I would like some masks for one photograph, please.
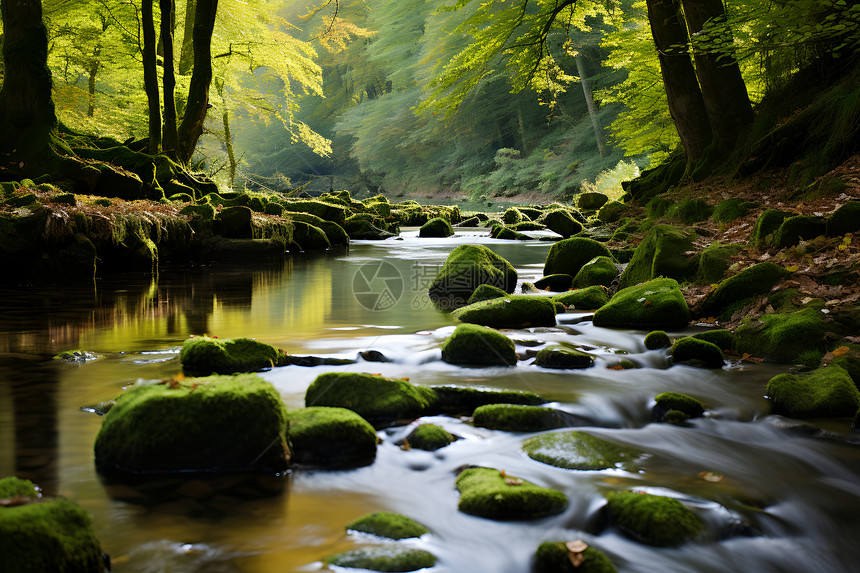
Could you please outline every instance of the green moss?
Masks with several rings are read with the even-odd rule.
[[[360,416],[351,410],[332,407],[311,407],[297,410],[288,413],[289,434],[292,445],[292,461],[297,464],[320,466],[327,468],[344,468],[364,466],[373,462],[376,454],[377,438],[374,428]]]
[[[186,340],[180,352],[180,359],[185,374],[197,375],[214,373],[223,374],[238,372],[251,372],[273,367],[282,363],[286,356],[272,346],[249,338],[225,339],[219,339],[207,337],[194,337]]]
[[[767,209],[759,215],[750,238],[750,245],[754,247],[768,247],[774,245],[774,235],[782,223],[791,214],[773,209]]]
[[[559,273],[575,276],[584,265],[596,257],[603,256],[611,258],[611,254],[606,246],[592,239],[581,237],[576,237],[556,242],[551,248],[547,256],[544,268],[544,276]]]
[[[610,286],[619,273],[618,269],[613,258],[605,256],[600,256],[594,258],[584,265],[583,265],[574,278],[572,285],[575,288],[583,288],[596,285]]]
[[[324,233],[332,247],[341,247],[349,245],[349,236],[343,228],[338,224],[307,213],[298,213],[285,211],[280,215],[293,221],[300,221],[321,229]]]
[[[723,223],[728,223],[746,215],[754,204],[740,198],[732,198],[722,201],[713,209],[712,217],[715,221]]]
[[[754,265],[723,281],[716,288],[709,292],[695,310],[699,316],[711,316],[721,314],[725,308],[739,301],[768,293],[775,284],[790,273],[782,267],[770,262],[763,262]]]
[[[595,356],[584,352],[559,346],[549,346],[540,350],[537,355],[534,364],[543,368],[560,369],[582,369],[592,367],[594,364]]]
[[[664,216],[671,205],[669,201],[663,197],[655,196],[650,199],[646,204],[646,216],[650,219],[656,219]]]
[[[383,240],[394,236],[394,233],[388,231],[383,228],[385,226],[382,220],[365,215],[355,215],[347,218],[344,222],[340,223],[345,231],[352,240]]]
[[[629,491],[611,493],[607,496],[609,513],[612,521],[621,531],[642,542],[659,546],[675,546],[693,538],[703,532],[704,526],[698,516],[676,499],[667,497]]]
[[[772,378],[767,385],[767,393],[772,402],[775,412],[795,417],[852,417],[860,407],[860,393],[846,370],[840,367],[832,365],[821,367],[808,374],[781,374]]]
[[[515,224],[523,221],[523,216],[521,212],[516,207],[512,207],[507,209],[504,213],[502,218],[504,223],[507,225]]]
[[[673,362],[677,364],[684,364],[708,368],[722,368],[724,365],[724,357],[720,348],[711,342],[688,336],[679,339],[675,341],[669,352]]]
[[[568,426],[568,421],[561,411],[539,406],[508,404],[488,404],[474,409],[473,418],[475,426],[498,430],[518,432],[532,432]]]
[[[0,478],[0,499],[5,499],[17,497],[23,497],[38,498],[39,494],[35,486],[31,481],[14,477]]]
[[[671,340],[664,330],[656,330],[647,334],[644,341],[645,348],[649,350],[655,350],[669,347],[671,344]]]
[[[453,333],[442,345],[442,360],[452,364],[482,366],[513,366],[518,362],[514,343],[507,337],[493,329],[473,324],[462,324],[457,326]]]
[[[412,430],[406,439],[411,448],[429,451],[435,451],[450,444],[454,441],[454,437],[446,430],[440,426],[428,423],[422,423]]]
[[[344,372],[330,372],[319,375],[307,389],[305,399],[306,406],[326,406],[347,408],[354,411],[371,422],[396,420],[417,418],[431,410],[437,398],[434,391],[426,387],[412,385],[406,380],[386,378],[375,374]]]
[[[460,245],[451,252],[429,288],[429,297],[439,306],[450,309],[463,306],[478,286],[484,284],[494,286],[503,290],[507,293],[512,293],[517,284],[517,272],[509,262],[483,245]]]
[[[712,343],[722,350],[733,350],[735,345],[735,335],[731,331],[723,329],[716,329],[712,330],[709,330],[692,335],[693,338],[706,341]]]
[[[803,352],[796,358],[795,363],[813,369],[819,366],[825,354],[823,350],[817,349],[809,350]]]
[[[700,198],[686,198],[677,203],[673,203],[666,211],[666,216],[679,219],[684,223],[688,225],[704,220],[710,217],[714,210],[714,207],[710,205],[704,200]]]
[[[852,200],[845,203],[835,210],[827,219],[827,235],[833,237],[855,232],[860,231],[860,201]]]
[[[670,278],[659,278],[640,285],[629,287],[618,291],[607,304],[597,310],[594,316],[594,325],[599,326],[615,326],[633,328],[657,328],[668,329],[682,327],[690,321],[690,314],[685,300],[677,282]]]
[[[573,566],[570,559],[570,554],[564,542],[544,542],[537,548],[535,556],[535,573],[617,573],[616,569],[608,558],[599,550],[590,546],[582,552],[583,562],[577,567]]]
[[[429,532],[427,528],[411,518],[399,514],[384,512],[376,512],[358,519],[346,526],[347,531],[354,531],[396,540],[420,537]]]
[[[504,297],[508,294],[505,291],[497,287],[490,285],[484,285],[486,284],[478,286],[469,298],[467,302],[470,305],[479,302]]]
[[[825,329],[821,312],[812,308],[807,308],[797,312],[768,314],[756,319],[746,318],[735,331],[736,339],[735,349],[739,353],[747,353],[776,362],[792,362],[798,355],[807,350],[823,348]]]
[[[189,216],[193,219],[198,219],[210,221],[214,220],[216,213],[214,206],[208,203],[197,205],[191,204],[187,205],[180,210],[180,214]]]
[[[419,228],[419,237],[432,238],[442,238],[452,236],[454,232],[449,220],[439,217],[430,220]]]
[[[350,210],[344,206],[317,200],[288,200],[283,203],[286,209],[293,212],[309,213],[325,220],[331,221],[343,226],[346,219],[350,214]]]
[[[455,415],[460,414],[471,415],[475,409],[483,405],[496,404],[503,404],[538,405],[547,402],[544,398],[532,392],[517,390],[493,390],[456,386],[435,386],[431,388],[438,397],[438,406],[441,412]]]
[[[523,215],[526,218],[531,221],[535,221],[539,218],[544,214],[544,210],[537,206],[519,206],[518,209]]]
[[[733,263],[732,256],[737,254],[743,247],[737,244],[729,245],[723,245],[716,241],[710,245],[700,253],[698,260],[698,270],[696,274],[694,282],[697,284],[704,284],[708,285],[720,282],[724,277],[728,269]]]
[[[532,221],[525,221],[526,220],[508,226],[510,229],[517,232],[530,231],[543,230],[547,227],[545,225]]]
[[[541,296],[512,295],[507,297],[484,301],[466,306],[453,311],[452,316],[463,322],[477,324],[494,328],[522,328],[540,326],[555,326],[556,322],[555,316],[556,312],[553,302],[550,298]]]
[[[491,238],[494,238],[504,240],[533,240],[533,238],[529,236],[511,229],[505,226],[497,225],[499,226],[494,226],[490,234]]]
[[[628,471],[636,471],[634,461],[644,453],[640,450],[619,445],[578,430],[571,430],[541,434],[527,439],[523,443],[523,451],[533,460],[556,467],[573,470],[600,470],[612,468],[622,468]]]
[[[103,422],[95,443],[95,456],[98,469],[103,472],[136,473],[158,473],[184,471],[251,471],[268,473],[285,471],[287,467],[286,426],[286,412],[279,394],[271,384],[253,375],[177,379],[158,384],[132,386],[116,399],[116,403],[103,417]]]
[[[95,535],[91,518],[79,505],[62,498],[56,498],[34,503],[0,508],[0,552],[3,572],[41,572],[92,573],[105,571],[101,546]]]
[[[582,210],[595,210],[599,209],[608,202],[609,199],[607,195],[597,192],[586,192],[584,193],[580,193],[577,197],[577,207]]]
[[[324,560],[326,564],[341,567],[383,572],[409,572],[435,566],[436,558],[429,552],[417,549],[396,547],[378,547],[352,550],[329,557]]]
[[[627,208],[623,203],[617,201],[613,201],[604,205],[599,211],[597,217],[601,223],[611,223],[620,219],[623,215]]]
[[[622,288],[632,286],[661,276],[682,281],[692,279],[697,271],[697,259],[686,254],[691,251],[696,234],[694,230],[668,225],[656,225],[650,229],[636,249],[632,258],[620,277],[620,284]]]
[[[549,229],[565,238],[571,237],[581,232],[583,228],[581,223],[575,219],[573,215],[566,209],[555,209],[547,212],[537,220]]]
[[[685,416],[691,418],[700,417],[705,411],[704,404],[699,400],[685,394],[673,392],[664,392],[655,397],[655,405],[653,410],[654,418],[658,420],[664,419],[668,412],[673,411],[683,412]]]
[[[553,296],[552,300],[556,302],[561,303],[570,308],[582,310],[593,310],[601,307],[608,303],[610,299],[608,291],[605,287],[599,285],[595,285],[589,287],[573,290]]]
[[[557,292],[567,291],[571,286],[573,282],[573,277],[566,274],[553,274],[542,277],[534,283],[535,287],[541,290],[547,290]]]
[[[457,487],[461,494],[458,508],[465,513],[491,519],[532,519],[560,513],[566,508],[568,501],[565,495],[552,489],[541,487],[522,479],[504,475],[498,470],[490,468],[469,468],[460,473],[456,481]]]
[[[809,240],[825,234],[826,228],[826,222],[824,218],[812,216],[797,215],[784,220],[774,234],[774,245],[779,248],[784,248],[796,245],[802,240]]]

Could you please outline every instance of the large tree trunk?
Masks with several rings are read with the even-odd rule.
[[[199,138],[203,130],[203,125],[209,105],[209,90],[212,79],[211,42],[217,10],[218,0],[197,0],[193,36],[193,46],[194,56],[193,71],[190,83],[188,99],[179,133],[179,160],[185,164],[189,161]]]
[[[724,22],[726,17],[722,0],[682,0],[684,13],[693,42],[693,52],[697,75],[714,138],[714,159],[723,159],[732,151],[741,135],[747,131],[753,120],[753,113],[747,90],[737,62],[730,49],[720,51],[704,48],[697,48],[696,36],[705,28],[705,23],[710,20],[717,23]],[[731,46],[732,38],[731,32],[724,32],[723,36],[718,38],[723,46]]]
[[[154,154],[159,153],[161,146],[161,111],[156,60],[156,42],[153,13],[153,0],[142,0],[141,13],[141,19],[143,42],[143,51],[142,55],[144,74],[144,85],[148,103],[148,115],[149,153]]]
[[[161,36],[163,59],[163,70],[162,85],[164,101],[162,147],[164,152],[171,157],[176,157],[178,151],[177,118],[175,99],[175,84],[173,30],[173,0],[159,0],[161,16]]]
[[[583,92],[592,126],[594,131],[596,142],[600,156],[605,157],[606,155],[605,142],[602,128],[597,115],[598,113],[597,107],[594,101],[593,94],[590,81],[587,77],[587,71],[585,65],[584,59],[580,52],[577,52],[574,57]]]
[[[678,0],[647,0],[648,16],[658,55],[670,112],[687,156],[687,172],[691,171],[703,154],[713,137],[702,95],[691,59],[687,51],[688,38],[685,25],[680,15]]]
[[[188,75],[193,70],[193,32],[196,10],[196,0],[186,0],[186,6],[184,22],[183,38],[178,65],[178,73],[181,75]]]

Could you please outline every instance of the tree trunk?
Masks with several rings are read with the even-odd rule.
[[[188,75],[193,70],[193,30],[195,18],[196,6],[196,0],[186,0],[186,6],[184,24],[183,37],[178,66],[178,73],[181,75]]]
[[[162,148],[165,153],[172,157],[176,157],[178,152],[177,119],[175,97],[175,80],[173,34],[173,0],[159,0],[161,16],[161,40],[163,48],[163,69],[162,86],[164,99]]]
[[[179,160],[185,164],[189,161],[199,138],[203,130],[203,125],[209,106],[209,90],[212,79],[211,42],[217,10],[218,0],[197,0],[193,36],[193,46],[194,56],[193,71],[190,83],[188,99],[179,133]]]
[[[577,68],[577,72],[579,76],[589,115],[594,132],[598,150],[601,157],[605,157],[606,153],[605,142],[602,128],[597,115],[598,111],[593,98],[593,94],[590,81],[587,76],[584,59],[580,52],[577,52],[574,57]]]
[[[93,117],[95,109],[96,78],[100,65],[99,57],[102,47],[98,44],[94,50],[88,71],[88,93],[89,97],[87,115],[89,117]]]
[[[156,42],[153,13],[153,0],[142,0],[141,13],[141,19],[143,42],[143,51],[142,56],[144,72],[144,88],[147,95],[148,107],[148,115],[149,153],[154,154],[159,153],[161,146],[161,111],[156,60]]]
[[[747,90],[737,62],[730,49],[726,51],[717,51],[703,47],[698,49],[696,38],[709,20],[716,23],[725,22],[726,16],[722,0],[682,0],[685,16],[690,33],[693,38],[693,52],[696,70],[705,106],[713,133],[714,143],[714,159],[724,159],[734,148],[741,135],[748,130],[753,120],[753,113]],[[730,30],[725,32],[717,38],[722,46],[731,46],[732,36]]]
[[[237,162],[232,142],[232,136],[230,131],[229,118],[229,112],[225,106],[222,116],[225,143],[228,156],[229,172],[229,187],[232,188],[234,184],[237,167]]]
[[[647,0],[648,16],[659,60],[670,113],[674,122],[687,158],[687,172],[691,171],[702,156],[705,149],[712,141],[712,132],[694,68],[687,50],[688,37],[684,23],[680,15],[678,0]]]

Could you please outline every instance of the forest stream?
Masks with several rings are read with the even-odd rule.
[[[587,312],[560,313],[557,327],[506,331],[522,354],[540,341],[575,343],[598,355],[595,367],[576,371],[542,369],[523,359],[513,368],[464,368],[441,362],[440,346],[457,321],[429,301],[426,289],[450,251],[458,244],[485,244],[516,266],[520,282],[539,279],[551,242],[494,240],[483,230],[461,230],[451,239],[422,239],[411,229],[386,241],[353,241],[349,254],[291,258],[273,267],[163,267],[158,276],[127,274],[71,286],[0,289],[0,476],[15,475],[36,481],[48,495],[63,495],[83,506],[93,517],[96,531],[116,573],[279,573],[320,570],[324,557],[361,546],[393,543],[345,530],[345,525],[368,513],[390,510],[425,524],[432,533],[402,543],[429,551],[439,559],[430,571],[457,573],[527,573],[540,542],[581,539],[603,551],[620,572],[857,572],[860,562],[860,440],[845,420],[799,422],[771,414],[764,384],[790,366],[742,362],[732,358],[718,371],[669,364],[663,350],[645,351],[644,332],[594,327]],[[378,350],[392,362],[310,367],[286,366],[260,374],[279,391],[289,411],[303,407],[305,391],[319,373],[335,370],[379,373],[421,385],[455,385],[533,391],[551,400],[550,405],[587,421],[581,429],[615,443],[644,450],[633,468],[592,471],[565,470],[540,463],[523,454],[522,441],[532,435],[476,428],[468,418],[436,416],[429,419],[460,439],[434,453],[401,446],[409,425],[382,429],[375,463],[355,470],[333,471],[294,468],[287,476],[202,478],[195,476],[132,483],[110,482],[96,474],[92,447],[102,419],[88,410],[139,379],[156,380],[180,373],[179,349],[188,336],[205,334],[222,338],[253,337],[293,354],[350,358],[367,349]],[[492,521],[457,511],[456,470],[467,465],[488,466],[564,492],[570,503],[562,514],[531,521]],[[677,548],[656,548],[625,537],[604,518],[605,493],[625,488],[679,498],[703,519],[707,533]],[[655,394],[681,391],[705,402],[706,415],[681,425],[651,422]],[[96,355],[82,364],[65,362],[52,356],[74,348]],[[611,368],[621,355],[640,367],[623,371]]]

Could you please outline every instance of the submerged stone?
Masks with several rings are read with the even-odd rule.
[[[773,404],[774,412],[795,417],[851,417],[860,409],[860,393],[846,370],[838,366],[832,364],[828,366],[820,367],[808,374],[781,374],[771,378],[767,385],[767,393]]]
[[[420,537],[429,532],[429,529],[411,518],[399,514],[384,512],[376,512],[358,519],[346,526],[347,531],[354,531],[396,540]]]
[[[513,366],[518,362],[514,343],[509,338],[493,329],[473,324],[462,324],[457,326],[453,333],[442,345],[442,360],[451,364],[475,366]]]
[[[683,295],[677,282],[670,278],[658,278],[643,284],[622,289],[615,294],[608,303],[595,312],[594,321],[595,326],[615,326],[633,328],[678,328],[686,325],[690,319],[690,313]]]
[[[545,368],[558,369],[583,369],[591,367],[594,365],[595,356],[581,351],[560,346],[549,346],[539,351],[535,360],[535,365]]]
[[[665,418],[669,412],[680,412],[684,414],[685,418],[693,418],[702,416],[705,410],[704,405],[701,401],[685,394],[673,392],[664,392],[655,397],[655,405],[653,409],[653,417],[657,420],[667,421]]]
[[[483,245],[460,245],[452,251],[429,288],[429,297],[437,304],[447,309],[463,306],[479,285],[487,284],[501,289],[508,293],[513,293],[517,282],[517,272],[510,263]]]
[[[720,282],[718,286],[707,294],[694,310],[698,316],[715,316],[721,314],[725,308],[738,301],[768,293],[775,284],[790,273],[782,267],[770,262],[763,262],[754,265]]]
[[[595,285],[584,288],[573,290],[553,296],[552,300],[556,302],[564,304],[566,307],[581,310],[592,310],[600,308],[609,302],[610,298],[606,287],[599,285]]]
[[[523,443],[523,451],[533,460],[556,467],[573,470],[600,470],[614,468],[620,468],[630,471],[635,469],[634,461],[645,453],[638,449],[622,446],[581,431],[573,430],[541,434],[527,439]]]
[[[330,468],[346,468],[363,466],[372,463],[376,456],[377,438],[374,428],[363,418],[351,410],[332,407],[311,407],[288,412],[289,435],[292,446],[292,459],[293,463]]]
[[[473,413],[473,422],[475,426],[497,430],[517,432],[530,432],[572,426],[576,421],[574,417],[562,411],[540,406],[508,404],[490,404],[476,408]]]
[[[435,451],[450,444],[454,441],[454,437],[446,430],[440,426],[428,423],[423,423],[414,428],[407,437],[406,440],[411,448],[429,451]]]
[[[716,345],[707,341],[692,337],[684,337],[675,341],[669,352],[672,359],[673,363],[708,368],[722,368],[724,365],[724,357],[720,348]]]
[[[610,493],[607,497],[609,514],[612,521],[622,532],[639,541],[656,546],[677,546],[695,537],[704,531],[704,525],[697,515],[679,501],[668,497],[630,491]]]
[[[435,392],[429,388],[410,384],[407,380],[386,378],[376,374],[345,372],[330,372],[319,375],[307,389],[305,399],[306,407],[325,406],[347,408],[354,411],[367,420],[373,422],[386,422],[405,419],[414,419],[426,413],[433,407],[437,398]]]
[[[465,513],[491,519],[534,519],[560,513],[566,508],[568,501],[565,495],[558,491],[538,486],[523,479],[506,475],[504,471],[488,468],[477,467],[467,469],[460,473],[456,481],[457,488],[461,494],[458,508]]]
[[[604,256],[611,258],[611,253],[605,245],[592,239],[581,237],[575,237],[559,241],[552,246],[547,256],[544,268],[544,275],[559,274],[567,274],[575,277],[581,268],[587,263],[596,257]]]
[[[258,371],[286,363],[287,356],[272,346],[249,338],[221,339],[206,337],[193,337],[185,341],[180,352],[180,359],[184,372],[191,375],[226,374],[240,372],[249,372]]]
[[[458,309],[452,312],[452,316],[463,322],[477,324],[494,328],[523,328],[541,326],[556,326],[556,310],[552,300],[544,296],[513,295],[506,297],[475,303]]]
[[[140,384],[132,386],[118,397],[115,404],[105,415],[95,443],[95,460],[99,472],[128,474],[151,473],[231,471],[252,471],[262,473],[284,472],[288,466],[289,452],[286,442],[286,411],[280,395],[271,384],[252,374],[232,376],[212,376],[204,378],[169,379],[159,384]]]
[[[454,234],[453,228],[448,220],[440,217],[432,218],[419,228],[419,237],[426,238],[443,238],[451,236]]]
[[[571,553],[567,546],[564,542],[542,542],[535,553],[535,573],[617,573],[617,570],[603,552],[593,547],[587,547],[581,552],[582,560],[581,564],[574,566],[571,561]]]
[[[687,254],[691,251],[696,234],[695,230],[668,225],[655,225],[648,232],[636,249],[632,258],[620,277],[620,287],[629,287],[661,276],[682,281],[694,278],[696,271],[696,259]]]
[[[825,330],[821,312],[811,307],[796,312],[788,313],[766,314],[758,318],[746,318],[735,331],[735,348],[738,353],[746,353],[777,362],[792,362],[805,351],[823,348]]]
[[[329,557],[324,560],[326,564],[341,567],[383,572],[409,572],[432,567],[436,564],[436,558],[430,553],[423,550],[393,546],[369,547],[349,551]]]

